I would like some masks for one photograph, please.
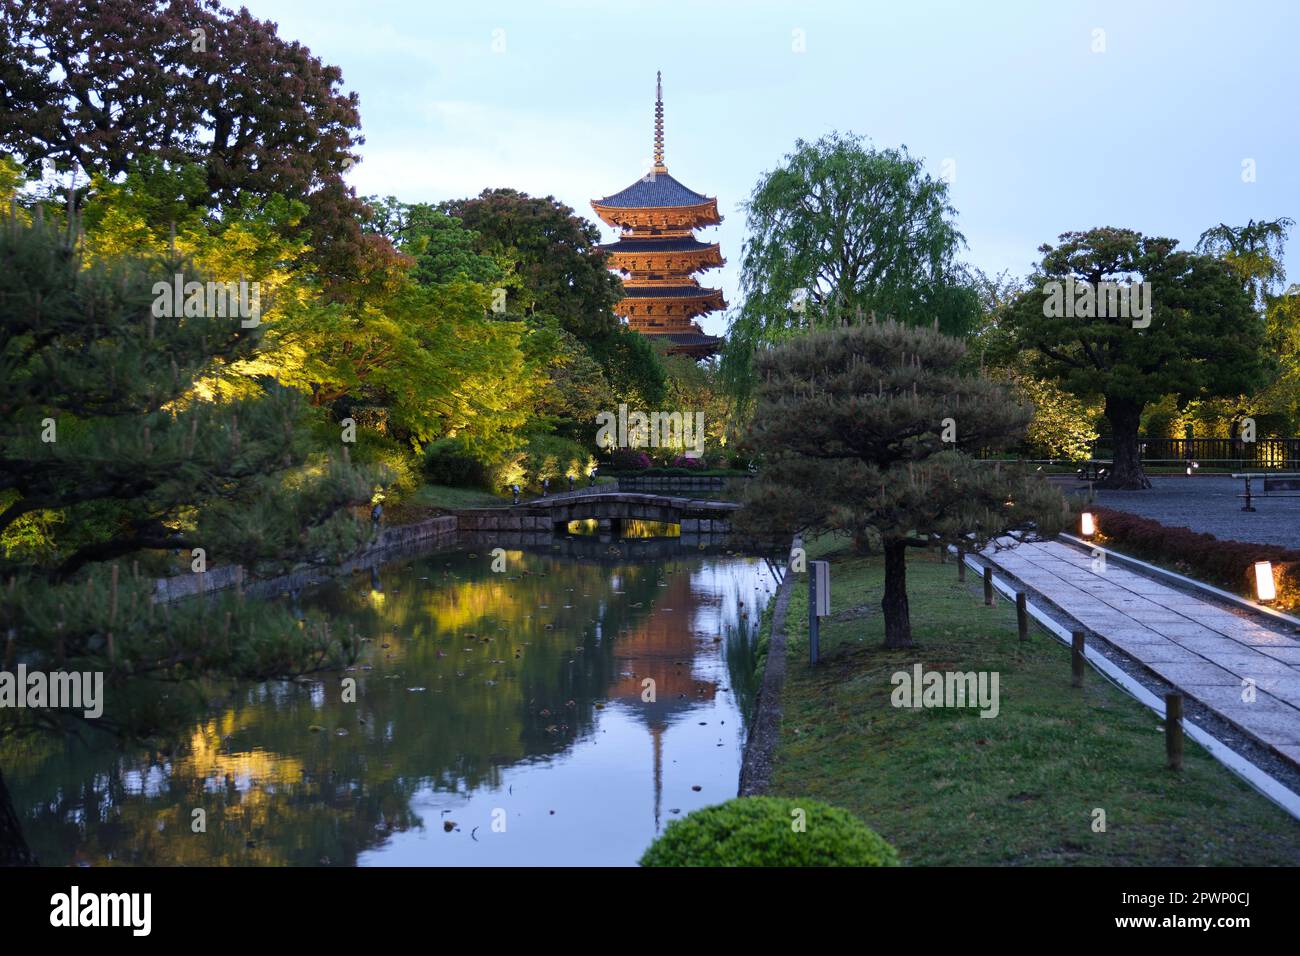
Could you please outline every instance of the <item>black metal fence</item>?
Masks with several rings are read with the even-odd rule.
[[[1249,442],[1231,438],[1208,438],[1170,439],[1140,439],[1141,459],[1152,462],[1179,462],[1194,461],[1205,464],[1225,465],[1243,470],[1297,470],[1300,466],[1300,438],[1270,438]],[[1113,460],[1112,450],[1106,442],[1093,442],[1090,458],[1104,460]]]

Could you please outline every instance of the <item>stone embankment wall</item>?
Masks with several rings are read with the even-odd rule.
[[[257,597],[293,590],[322,582],[332,577],[362,569],[392,556],[394,552],[418,543],[423,544],[432,539],[454,536],[457,530],[457,518],[451,514],[407,525],[385,528],[361,551],[343,563],[326,569],[310,568],[263,580],[252,580],[242,566],[234,565],[219,566],[203,573],[184,573],[155,581],[154,601],[166,603],[201,593],[214,592],[234,587],[243,582],[246,593]]]

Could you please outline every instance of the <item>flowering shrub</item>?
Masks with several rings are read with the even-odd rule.
[[[703,456],[693,458],[685,455],[679,455],[672,460],[671,467],[698,470],[703,470],[707,469],[707,463]]]
[[[637,471],[646,469],[651,466],[651,461],[648,455],[644,452],[633,449],[616,449],[611,456],[611,466],[614,471]]]

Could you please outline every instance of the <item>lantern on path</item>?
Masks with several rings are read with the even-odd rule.
[[[1254,564],[1255,580],[1257,596],[1260,603],[1270,603],[1276,599],[1276,589],[1271,562],[1267,561],[1259,561]]]
[[[1081,516],[1080,524],[1082,536],[1086,539],[1092,538],[1096,532],[1096,526],[1093,514],[1090,512],[1083,512]]]

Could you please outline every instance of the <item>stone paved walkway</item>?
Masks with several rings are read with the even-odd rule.
[[[1103,574],[1093,570],[1090,554],[1058,542],[1039,542],[1000,551],[986,550],[984,557],[1044,595],[1071,616],[1184,692],[1292,761],[1300,765],[1300,639],[1110,563]],[[1244,678],[1255,680],[1256,697],[1253,703],[1243,702]]]

